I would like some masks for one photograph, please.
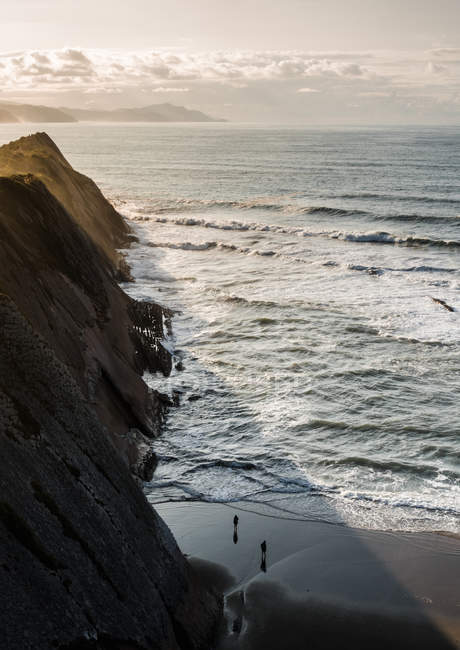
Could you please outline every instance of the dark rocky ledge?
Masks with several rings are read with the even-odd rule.
[[[109,650],[210,648],[221,609],[220,595],[208,590],[185,560],[167,528],[146,501],[137,482],[150,478],[157,462],[147,440],[159,434],[164,408],[163,397],[148,389],[140,376],[145,369],[169,374],[172,359],[161,344],[168,316],[158,304],[133,302],[116,283],[120,257],[115,249],[130,237],[127,226],[90,180],[74,171],[45,133],[0,148],[0,171],[10,175],[0,179],[0,530],[1,544],[0,647],[41,650],[51,648]]]

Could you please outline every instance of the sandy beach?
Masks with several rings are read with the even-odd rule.
[[[223,633],[222,648],[357,648],[460,648],[460,603],[458,567],[460,541],[457,537],[431,533],[397,533],[361,530],[314,521],[287,519],[268,507],[261,513],[251,512],[249,504],[166,503],[155,506],[173,532],[183,553],[194,558],[197,568],[209,578],[213,573],[219,585],[227,588],[227,630]],[[261,544],[265,539],[267,547],[265,566],[261,566]],[[200,560],[223,566],[233,577],[232,585],[225,571]],[[235,514],[238,518],[237,532],[232,524]]]

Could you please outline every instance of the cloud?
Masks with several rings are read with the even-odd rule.
[[[433,61],[429,61],[427,64],[426,68],[428,73],[433,74],[440,74],[447,71],[446,65],[442,65],[438,63],[434,63]]]
[[[429,55],[443,60],[444,61],[449,61],[458,62],[460,59],[460,48],[437,48],[429,51]]]
[[[406,119],[409,105],[420,120],[425,116],[453,114],[452,120],[459,115],[460,81],[460,48],[441,48],[425,51],[324,52],[241,50],[194,52],[171,48],[129,51],[72,47],[58,50],[39,50],[0,52],[0,87],[3,97],[61,105],[81,104],[94,97],[100,106],[122,106],[140,104],[155,93],[185,94],[193,107],[218,115],[224,107],[233,107],[224,115],[231,119],[258,120],[285,114],[293,119],[296,109],[303,118],[306,103],[295,99],[296,95],[315,95],[315,101],[309,102],[309,117],[320,119],[346,119],[342,107],[353,107],[353,119],[357,119],[356,102],[360,102],[362,116],[367,119],[372,112],[373,119],[389,120]]]
[[[172,86],[174,87],[157,87],[152,89],[152,92],[159,93],[186,93],[190,91],[190,89],[185,87],[176,87]]]
[[[112,87],[105,88],[103,87],[92,87],[83,91],[83,94],[88,95],[100,95],[98,94],[104,95],[108,94],[109,95],[113,95],[122,94],[123,92],[122,88]]]
[[[4,66],[1,71],[0,78],[3,87],[29,88],[36,87],[65,87],[110,84],[127,86],[151,82],[203,81],[210,82],[214,81],[240,85],[252,81],[279,81],[314,77],[341,78],[351,78],[366,77],[367,71],[360,63],[337,59],[337,53],[330,57],[314,57],[311,53],[275,51],[243,51],[188,53],[169,52],[160,50],[153,51],[123,52],[104,50],[86,50],[69,48],[61,50],[33,51],[1,55]]]
[[[91,60],[81,50],[69,49],[48,52],[32,51],[2,56],[3,67],[0,77],[3,88],[11,86],[31,88],[37,86],[64,85],[76,83],[81,85],[88,84],[96,77],[96,71]]]

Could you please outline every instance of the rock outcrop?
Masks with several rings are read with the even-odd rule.
[[[0,147],[0,176],[8,176],[20,174],[28,175],[32,174],[44,183],[48,190],[55,196],[76,222],[91,238],[113,264],[114,268],[123,270],[122,256],[115,249],[125,246],[129,240],[129,228],[122,218],[105,198],[91,179],[73,169],[52,140],[46,133],[37,133],[9,143]]]
[[[145,369],[170,373],[171,361],[161,342],[164,335],[162,308],[149,303],[136,303],[123,292],[114,279],[111,263],[44,184],[33,175],[0,178],[0,292],[10,296],[20,311],[53,349],[60,360],[70,369],[84,396],[93,407],[111,439],[134,469],[138,461],[138,445],[129,432],[133,430],[149,437],[158,435],[164,407],[160,397],[148,389],[141,376]]]
[[[0,178],[0,498],[1,578],[0,647],[25,650],[63,649],[130,650],[209,648],[220,613],[220,597],[207,589],[182,555],[168,529],[146,501],[137,482],[150,476],[156,463],[153,453],[138,453],[149,448],[145,441],[159,432],[164,407],[161,396],[149,390],[140,376],[144,369],[169,373],[172,361],[161,343],[166,314],[159,305],[135,302],[116,284],[117,255],[114,246],[128,240],[129,229],[88,178],[76,173],[45,133],[0,147],[0,170],[10,176]]]

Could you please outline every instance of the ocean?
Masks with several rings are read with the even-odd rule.
[[[152,443],[160,462],[153,481],[144,487],[151,503],[188,500],[244,503],[248,509],[289,518],[327,521],[367,529],[460,532],[460,129],[443,127],[317,128],[232,124],[93,125],[89,124],[0,125],[0,143],[37,130],[46,130],[76,169],[91,176],[131,224],[140,241],[127,252],[137,282],[123,286],[136,299],[152,299],[173,310],[173,331],[163,344],[174,353],[176,367],[170,378],[146,375],[149,385],[179,398],[181,406],[170,410],[162,436]]]

